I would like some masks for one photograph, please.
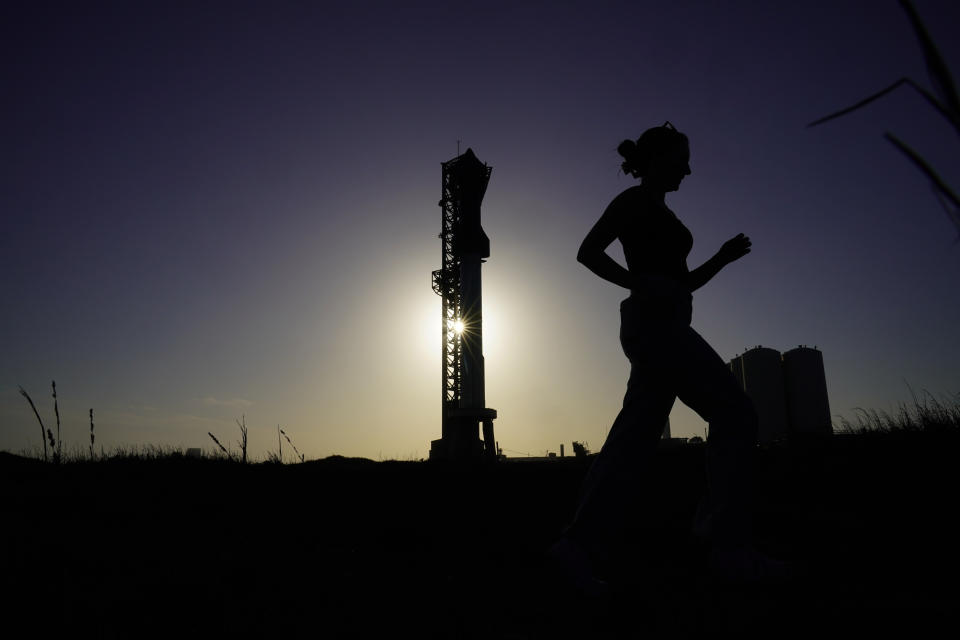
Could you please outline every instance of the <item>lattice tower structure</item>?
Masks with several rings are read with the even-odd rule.
[[[462,155],[452,160],[442,163],[442,198],[439,203],[442,211],[442,230],[439,236],[442,242],[441,269],[432,272],[433,291],[441,297],[442,375],[442,398],[444,405],[451,404],[458,406],[461,396],[463,341],[461,332],[457,331],[457,323],[463,316],[461,289],[461,256],[456,246],[462,218],[460,185],[455,178],[455,168]],[[485,191],[493,168],[485,165],[481,198]]]
[[[472,443],[468,445],[470,423],[475,428],[478,420],[483,422],[485,439],[492,438],[492,421],[497,412],[483,407],[482,338],[482,318],[479,302],[479,263],[489,255],[489,242],[480,225],[479,208],[492,172],[492,167],[482,164],[469,148],[464,154],[442,164],[442,197],[439,203],[442,212],[441,249],[441,269],[432,272],[432,288],[441,298],[442,359],[441,363],[442,439],[433,443],[430,457],[462,457],[453,451],[472,450]],[[494,450],[494,442],[484,442],[487,453]]]

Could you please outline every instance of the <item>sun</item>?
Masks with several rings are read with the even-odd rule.
[[[464,322],[460,319],[454,320],[453,327],[454,331],[459,335],[463,334],[465,327]]]

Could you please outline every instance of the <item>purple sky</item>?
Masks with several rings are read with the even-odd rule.
[[[48,427],[54,423],[49,381],[57,380],[66,445],[86,447],[90,406],[95,412],[98,443],[211,447],[208,430],[231,443],[240,434],[233,421],[245,414],[255,457],[274,449],[277,423],[309,458],[335,454],[398,458],[425,457],[439,430],[439,300],[430,289],[430,272],[440,264],[440,163],[456,155],[458,139],[494,168],[482,215],[493,253],[484,270],[488,406],[498,409],[497,439],[506,450],[541,455],[575,439],[599,449],[622,399],[629,367],[618,346],[618,303],[626,293],[596,277],[574,261],[579,242],[610,200],[633,181],[619,173],[618,143],[668,119],[690,136],[692,174],[667,202],[693,233],[692,268],[740,231],[752,237],[753,251],[695,294],[694,325],[726,360],[757,344],[784,350],[806,343],[823,350],[832,413],[852,418],[854,406],[891,410],[923,388],[937,395],[960,393],[960,244],[926,180],[881,135],[889,129],[923,153],[957,189],[957,135],[917,94],[904,89],[863,110],[812,130],[803,125],[907,75],[929,86],[919,46],[897,2],[594,2],[308,3],[32,3],[0,21],[3,163],[0,175],[0,448],[15,452],[40,446],[35,420],[17,385],[30,391]],[[917,0],[916,6],[954,72],[960,72],[960,5],[951,1]],[[672,416],[675,436],[702,434],[703,422],[679,403]]]

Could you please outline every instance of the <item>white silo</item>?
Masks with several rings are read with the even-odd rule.
[[[787,417],[785,400],[783,372],[780,352],[774,349],[759,346],[745,352],[740,358],[740,375],[745,393],[752,399],[759,420],[759,441],[766,443],[785,438],[787,434]]]
[[[790,433],[798,435],[819,434],[832,434],[832,427],[822,354],[817,348],[801,347],[783,353],[783,372],[786,395],[786,406]]]

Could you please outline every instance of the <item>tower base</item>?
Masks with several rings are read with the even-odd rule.
[[[496,410],[487,408],[481,409],[466,409],[452,408],[447,410],[444,417],[443,432],[441,439],[431,441],[430,460],[477,461],[484,459],[496,460],[497,455],[496,444],[493,432],[493,421],[497,416]],[[482,441],[477,434],[478,425],[482,427]]]

